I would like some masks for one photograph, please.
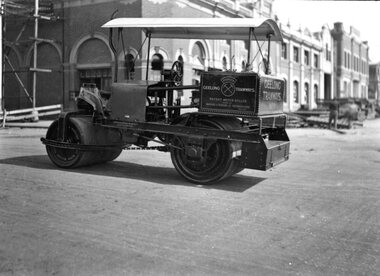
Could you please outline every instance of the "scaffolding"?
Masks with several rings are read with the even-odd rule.
[[[37,72],[47,73],[51,73],[52,69],[38,68],[37,62],[38,58],[38,43],[43,42],[51,42],[52,40],[39,37],[39,20],[53,21],[61,19],[54,13],[54,5],[52,0],[1,0],[1,36],[2,44],[1,55],[2,61],[1,80],[0,84],[1,90],[0,98],[2,114],[0,112],[0,118],[2,117],[4,124],[6,116],[4,92],[4,82],[5,64],[7,64],[11,70],[20,86],[32,105],[32,118],[38,121],[38,111],[36,108],[37,82]],[[19,73],[12,64],[8,56],[10,49],[7,53],[5,46],[5,42],[6,26],[8,18],[15,18],[18,20],[23,19],[24,22],[19,32],[14,41],[6,41],[13,46],[21,43],[33,43],[33,65],[28,70],[32,75],[32,94],[27,89],[19,75]],[[24,41],[20,40],[29,22],[34,22],[34,29],[33,36]]]

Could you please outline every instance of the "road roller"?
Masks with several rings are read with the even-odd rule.
[[[115,65],[111,88],[107,91],[99,89],[96,84],[88,83],[83,84],[76,99],[76,109],[62,112],[50,126],[45,137],[40,139],[46,148],[50,160],[57,166],[63,169],[69,169],[112,161],[118,157],[123,150],[139,149],[144,150],[151,149],[169,153],[173,164],[178,173],[188,181],[199,184],[212,184],[231,176],[244,169],[267,170],[289,159],[290,142],[286,130],[286,116],[283,111],[283,103],[285,95],[285,80],[270,73],[270,44],[283,41],[279,27],[273,19],[232,18],[227,20],[221,18],[113,18],[102,26],[109,29],[109,45],[114,54]],[[200,83],[187,85],[183,83],[183,60],[177,60],[168,68],[162,68],[158,78],[154,79],[149,76],[150,68],[160,66],[160,59],[149,61],[151,38],[163,39],[244,40],[248,45],[247,62],[240,72],[233,70],[218,71],[214,70],[200,72]],[[118,59],[120,50],[114,40],[121,34],[133,30],[140,30],[146,35],[140,49],[147,43],[146,77],[142,80],[118,80]],[[263,59],[263,70],[253,71],[251,59],[251,43],[257,43],[259,53]],[[258,41],[264,41],[267,46],[267,54],[265,58]],[[190,96],[188,101],[183,100],[185,94]]]

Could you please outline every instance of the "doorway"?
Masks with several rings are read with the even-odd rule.
[[[333,98],[333,95],[331,95],[331,74],[326,74],[325,72],[324,77],[324,98],[325,100],[329,100]]]

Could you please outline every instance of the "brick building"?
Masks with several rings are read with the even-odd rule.
[[[83,82],[92,82],[102,89],[109,89],[112,82],[115,59],[108,44],[108,30],[100,28],[110,17],[118,9],[117,17],[261,17],[274,18],[272,8],[273,0],[176,0],[63,0],[54,2],[54,15],[58,20],[48,21],[39,20],[39,37],[50,39],[38,43],[38,67],[52,69],[52,73],[37,73],[37,106],[63,103],[67,108],[74,105],[74,98]],[[284,77],[287,83],[287,93],[284,104],[284,110],[293,111],[302,107],[310,109],[316,107],[317,100],[351,96],[367,97],[368,79],[368,45],[360,40],[360,35],[352,27],[350,33],[346,33],[340,23],[336,23],[331,33],[328,26],[324,25],[319,32],[313,33],[307,29],[295,29],[279,23],[284,35],[284,44],[272,43],[270,62],[272,73]],[[200,73],[205,70],[241,70],[247,62],[247,43],[242,41],[178,40],[152,40],[150,54],[162,57],[166,68],[170,68],[173,62],[178,59],[184,61],[184,84],[193,84],[199,82]],[[33,43],[29,38],[33,36],[34,26],[33,21],[25,17],[7,17],[6,48],[7,57],[30,93],[32,85],[32,75],[28,70],[32,67],[33,53]],[[147,44],[139,51],[140,46],[145,38],[142,32],[129,31],[124,33],[119,45],[118,58],[119,62],[118,79],[139,79],[145,76],[147,53]],[[15,77],[12,68],[6,63],[5,86],[5,107],[9,110],[30,107],[31,103]],[[259,54],[253,57],[252,70],[263,70],[263,57]],[[252,43],[252,52],[256,53],[258,48],[256,43]],[[263,44],[264,58],[267,53]],[[189,98],[185,94],[184,103]]]
[[[362,41],[360,38],[360,32],[351,26],[349,33],[345,30],[342,23],[336,22],[331,32],[334,39],[334,51],[336,57],[334,61],[334,71],[336,72],[335,85],[336,97],[341,98],[353,97],[358,98],[368,98],[369,70],[369,49],[367,41]]]
[[[108,43],[108,31],[100,27],[110,19],[111,14],[118,10],[117,17],[253,17],[261,16],[272,17],[272,0],[246,1],[221,0],[217,1],[193,0],[179,0],[175,1],[159,0],[64,0],[54,2],[54,15],[60,19],[53,21],[46,21],[40,20],[39,29],[39,37],[51,40],[38,43],[38,67],[53,69],[52,73],[37,73],[37,106],[49,105],[63,102],[66,107],[73,105],[73,99],[83,82],[94,82],[102,89],[109,89],[112,79],[115,61]],[[165,63],[165,68],[169,68],[175,60],[180,59],[184,60],[184,84],[197,83],[201,71],[209,69],[233,69],[240,70],[246,62],[247,54],[246,44],[242,41],[174,40],[158,40],[152,39],[150,54],[163,56]],[[6,48],[10,62],[22,80],[27,90],[31,91],[31,75],[29,71],[33,58],[33,42],[27,40],[33,36],[34,26],[33,21],[17,17],[7,17]],[[146,44],[138,55],[138,51],[145,38],[141,32],[132,31],[123,33],[123,42],[119,41],[119,79],[140,78],[145,75],[145,64],[147,57]],[[9,110],[30,107],[30,103],[24,91],[15,78],[11,69],[7,64],[5,80],[5,107]]]
[[[380,62],[376,63],[370,63],[369,68],[369,79],[368,98],[371,99],[375,99],[379,104],[380,102]]]

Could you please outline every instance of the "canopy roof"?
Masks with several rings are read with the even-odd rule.
[[[227,39],[236,40],[247,40],[249,35],[249,28],[253,28],[255,34],[258,40],[266,40],[268,34],[271,34],[271,40],[276,41],[282,41],[282,37],[281,32],[277,24],[274,20],[270,19],[236,18],[116,18],[106,23],[101,27],[110,28],[133,28],[142,29],[146,34],[150,33],[152,38],[192,39],[208,39],[223,40]]]

